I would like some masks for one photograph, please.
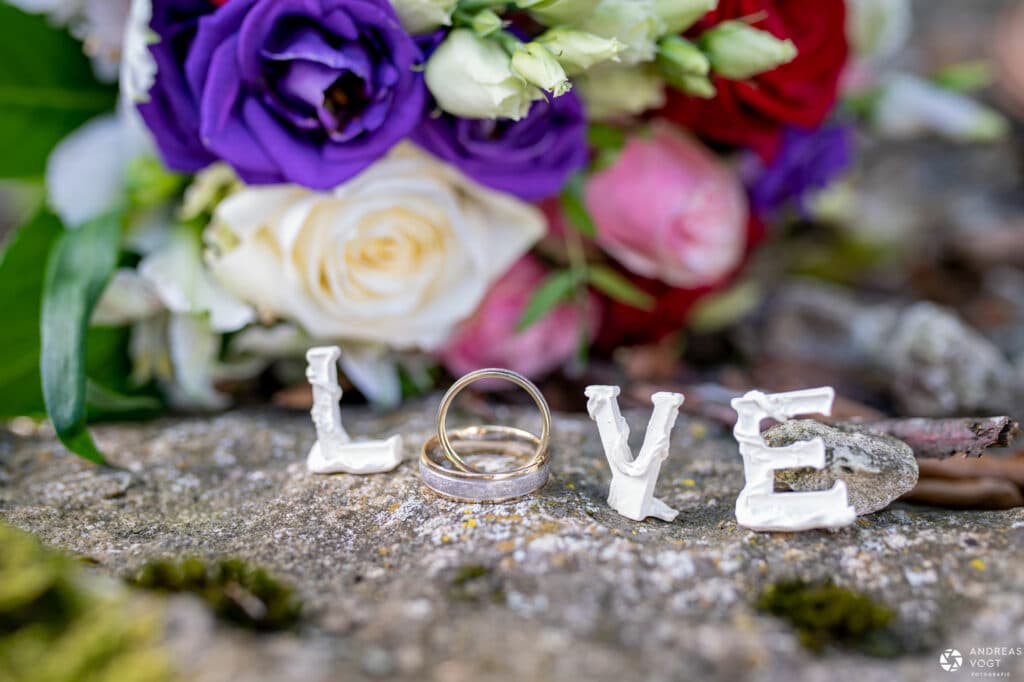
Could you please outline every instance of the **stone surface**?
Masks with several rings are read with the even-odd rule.
[[[781,470],[776,472],[776,485],[796,492],[828,489],[840,478],[846,483],[849,504],[853,505],[859,516],[883,509],[913,488],[918,479],[918,468],[912,449],[905,443],[891,436],[873,434],[850,427],[835,427],[813,420],[793,419],[772,427],[763,434],[765,441],[774,448],[821,437],[826,447],[826,463],[823,469],[805,468]]]
[[[409,459],[392,474],[319,476],[306,473],[303,460],[315,437],[307,415],[267,410],[94,428],[97,442],[131,473],[102,471],[65,453],[49,432],[20,422],[0,434],[0,518],[97,564],[96,570],[125,576],[150,558],[187,554],[240,557],[263,564],[296,585],[307,603],[305,622],[295,633],[258,636],[216,623],[186,598],[174,603],[168,639],[176,661],[195,679],[252,681],[393,679],[444,682],[508,680],[727,680],[810,681],[936,679],[939,653],[945,647],[1019,646],[1024,640],[1024,509],[996,512],[953,512],[900,505],[874,514],[841,531],[764,535],[736,528],[732,509],[744,478],[735,443],[725,429],[680,415],[656,494],[681,513],[674,523],[625,520],[604,504],[610,475],[596,429],[585,415],[555,416],[552,479],[540,493],[520,502],[489,506],[442,501],[423,490]],[[757,612],[751,604],[765,586],[789,577],[830,579],[887,603],[898,612],[897,630],[909,653],[883,661],[837,650],[818,657],[803,650],[786,624]],[[353,437],[378,437],[402,430],[411,453],[431,429],[436,398],[387,416],[345,406]],[[534,411],[499,408],[495,421],[536,429]],[[638,439],[650,410],[624,413]],[[1024,676],[1024,657],[1004,657],[1002,670]],[[452,414],[452,428],[480,421],[465,414]]]

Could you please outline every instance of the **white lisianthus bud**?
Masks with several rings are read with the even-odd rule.
[[[988,142],[1000,140],[1008,133],[1010,126],[1006,119],[998,112],[966,96],[949,91],[912,75],[897,73],[889,76],[881,86],[878,100],[873,109],[871,120],[876,131],[887,137],[904,139],[925,134],[936,134],[953,140],[965,142]]]
[[[666,103],[664,82],[653,69],[646,65],[627,67],[606,65],[585,73],[575,79],[576,88],[586,104],[588,115],[595,120],[610,119],[641,114],[647,110],[659,108]]]
[[[593,11],[594,0],[517,0],[516,6],[521,9],[528,10],[535,19],[544,25],[551,26],[562,24],[577,24],[579,19]]]
[[[486,9],[474,15],[472,19],[472,27],[475,33],[482,37],[488,36],[502,29],[504,25],[502,18],[492,10]]]
[[[550,29],[535,40],[551,52],[570,76],[582,73],[594,66],[605,61],[619,61],[618,56],[625,47],[617,38],[604,38],[587,32],[561,27]]]
[[[870,59],[881,60],[892,56],[902,48],[909,38],[912,28],[912,14],[909,0],[848,0],[846,5],[847,9],[847,32],[850,43],[856,53]]]
[[[542,97],[542,92],[512,71],[511,60],[507,52],[496,42],[478,37],[471,29],[454,29],[428,60],[425,71],[426,84],[440,107],[451,114],[468,118],[508,118],[519,120],[527,114],[534,99]]]
[[[726,78],[740,80],[752,77],[792,61],[797,55],[797,48],[791,40],[781,40],[770,33],[753,27],[741,21],[725,21],[704,32],[699,39],[700,45],[708,55],[713,69],[716,73]]]
[[[556,97],[568,92],[572,87],[564,69],[550,51],[539,43],[531,42],[518,47],[512,55],[511,62],[512,70],[528,82],[550,93]]]
[[[692,74],[684,74],[675,75],[670,77],[666,76],[668,83],[678,90],[685,94],[702,99],[713,99],[717,92],[715,86],[706,75]]]
[[[395,10],[404,28],[411,34],[425,33],[442,26],[451,25],[452,14],[458,4],[458,0],[391,0],[392,6]]]
[[[679,34],[692,26],[708,12],[714,10],[718,4],[718,0],[655,0],[656,11],[664,23],[666,34]]]
[[[705,76],[709,73],[710,67],[709,61],[702,51],[689,41],[679,36],[667,36],[659,42],[657,58],[658,68],[666,75],[694,75]]]
[[[655,10],[654,0],[601,0],[597,6],[579,18],[578,28],[608,38],[616,38],[627,47],[621,54],[621,59],[624,64],[633,64],[652,61],[655,56],[657,39],[665,33],[664,24]]]

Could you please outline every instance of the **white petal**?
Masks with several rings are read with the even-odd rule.
[[[401,386],[397,366],[394,360],[382,346],[354,344],[344,347],[339,363],[348,379],[373,403],[385,407],[396,407],[401,401]]]
[[[220,336],[213,331],[205,319],[192,315],[173,315],[168,326],[168,342],[174,370],[174,382],[166,387],[170,403],[180,409],[218,410],[226,408],[230,402],[229,398],[216,390],[213,384],[213,378],[221,343]]]
[[[145,258],[139,265],[139,272],[146,279],[169,310],[181,314],[196,314],[209,313],[211,326],[215,332],[226,332],[235,331],[255,321],[255,311],[228,293],[211,277],[202,260],[197,236],[189,228],[178,228],[164,245]]]
[[[50,205],[68,227],[76,227],[114,208],[123,197],[124,175],[128,159],[124,151],[124,140],[122,123],[116,115],[110,114],[91,120],[64,139],[52,152],[47,165],[46,182]]]
[[[161,301],[147,281],[133,269],[121,268],[116,271],[104,291],[94,311],[91,322],[97,326],[120,326],[146,319],[159,313],[163,308]]]

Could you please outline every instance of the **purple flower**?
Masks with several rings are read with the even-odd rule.
[[[853,131],[850,126],[841,124],[827,124],[817,129],[789,128],[784,132],[779,152],[769,165],[763,167],[758,160],[754,162],[755,167],[746,169],[744,175],[749,178],[748,185],[751,203],[756,213],[765,217],[775,213],[791,202],[802,217],[808,214],[806,202],[811,193],[824,188],[843,173],[852,164],[853,150]]]
[[[150,25],[159,37],[159,42],[149,47],[159,70],[157,78],[149,93],[149,100],[137,106],[143,118],[154,135],[156,143],[167,164],[174,169],[185,172],[197,172],[217,159],[200,141],[199,112],[185,79],[184,62],[195,36],[200,19],[216,10],[215,5],[208,0],[154,0]]]
[[[574,94],[568,93],[551,100],[540,100],[534,103],[528,115],[519,121],[465,119],[446,114],[426,118],[413,136],[415,142],[440,158],[458,167],[468,176],[482,184],[533,201],[559,194],[570,176],[583,167],[587,161],[586,120],[581,102]]]
[[[162,41],[153,49],[160,70],[149,102],[139,107],[170,167],[192,172],[218,158],[229,162],[246,182],[253,184],[293,182],[315,189],[330,189],[359,173],[411,132],[422,118],[426,94],[421,75],[414,68],[423,60],[420,50],[400,25],[388,0],[231,0],[212,13],[198,11],[200,0],[156,0],[152,25]]]

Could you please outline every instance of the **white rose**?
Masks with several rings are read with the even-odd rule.
[[[317,339],[381,343],[394,348],[436,349],[446,340],[455,325],[473,312],[493,281],[499,277],[543,235],[546,221],[537,209],[507,195],[480,186],[411,145],[403,145],[362,174],[330,193],[311,192],[291,185],[244,189],[220,203],[208,233],[210,242],[224,244],[219,253],[210,253],[211,270],[223,286],[264,313],[296,322]]]
[[[447,26],[451,24],[451,16],[457,4],[457,0],[391,0],[391,4],[398,15],[403,27],[411,34],[425,33],[441,26]]]
[[[470,29],[455,29],[428,59],[425,71],[425,82],[440,107],[451,114],[469,118],[508,118],[519,120],[527,114],[533,101],[541,97],[542,92],[515,74],[512,69],[510,56],[497,42],[479,37]]]

